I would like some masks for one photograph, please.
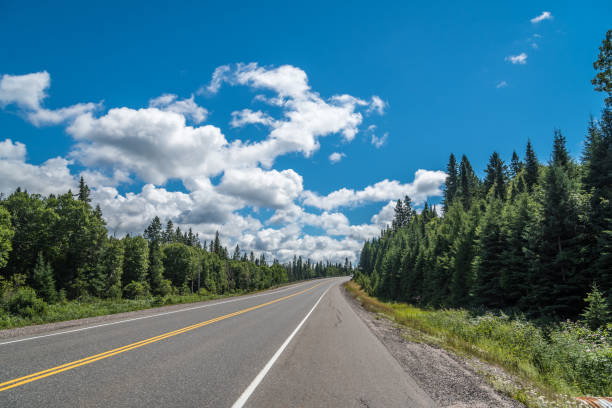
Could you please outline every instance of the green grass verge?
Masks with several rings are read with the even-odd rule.
[[[298,281],[274,286],[269,288],[253,291],[238,291],[221,295],[217,294],[188,294],[184,295],[174,294],[161,297],[149,297],[135,300],[127,299],[103,299],[93,298],[69,301],[46,305],[43,313],[31,313],[27,316],[22,316],[11,314],[0,308],[0,330],[22,327],[32,325],[65,321],[121,313],[177,304],[184,304],[226,298],[259,292],[278,288],[292,284],[301,283]]]

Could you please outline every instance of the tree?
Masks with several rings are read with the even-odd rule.
[[[591,81],[594,86],[596,91],[608,93],[605,99],[606,108],[612,107],[612,30],[608,30],[600,48],[599,47],[600,52],[597,59],[593,64],[594,70],[599,71]]]
[[[504,201],[506,194],[506,171],[505,166],[498,153],[494,152],[490,157],[486,172],[484,183],[483,183],[485,195],[493,188],[493,196]]]
[[[160,220],[158,216],[155,216],[152,221],[150,225],[146,228],[144,232],[144,236],[149,242],[149,244],[160,244],[163,238],[162,225]]]
[[[447,175],[445,183],[444,196],[444,213],[448,212],[448,208],[454,199],[457,193],[458,188],[457,169],[457,164],[455,156],[451,152],[449,159],[446,171]]]
[[[556,135],[552,156],[552,161],[546,173],[542,206],[541,242],[538,250],[540,259],[540,268],[535,284],[534,290],[540,306],[545,314],[554,315],[562,317],[575,317],[582,304],[582,296],[588,288],[588,277],[583,274],[578,263],[580,256],[578,210],[572,191],[572,186],[565,167],[566,163],[564,138]]]
[[[460,198],[465,211],[469,211],[473,200],[477,195],[478,186],[479,182],[466,155],[463,154],[459,169],[459,182],[458,195]]]
[[[57,294],[53,272],[50,265],[44,259],[41,252],[39,253],[37,262],[32,273],[32,277],[33,287],[39,296],[43,298],[47,302],[55,302],[57,299]]]
[[[124,238],[124,258],[122,282],[124,287],[132,281],[141,282],[147,282],[147,273],[149,265],[149,250],[147,241],[143,237],[139,236],[131,237],[129,235]]]
[[[172,221],[168,219],[165,230],[163,234],[163,239],[164,243],[169,243],[174,242],[174,226]]]
[[[523,168],[523,164],[520,160],[516,152],[517,151],[513,151],[510,167],[510,174],[512,178],[514,178],[520,173]]]
[[[12,249],[11,240],[15,233],[12,227],[10,213],[4,207],[0,206],[0,269],[6,266],[8,261],[9,255]]]
[[[607,302],[595,283],[591,286],[591,291],[589,292],[584,300],[586,302],[587,306],[581,315],[592,330],[596,330],[598,328],[603,326],[610,321],[610,314]]]
[[[91,203],[90,193],[90,189],[85,182],[83,177],[81,175],[80,179],[79,186],[78,200],[87,204]]]
[[[528,191],[532,193],[534,186],[538,183],[539,164],[536,156],[531,144],[530,140],[528,140],[526,148],[525,161],[525,181]]]
[[[123,240],[118,239],[111,237],[105,244],[98,266],[100,273],[104,278],[105,293],[104,294],[107,298],[116,299],[121,298],[122,294],[122,281],[124,258],[124,249]]]

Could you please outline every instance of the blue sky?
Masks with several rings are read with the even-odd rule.
[[[82,173],[94,188],[94,199],[101,204],[111,232],[140,232],[154,215],[191,225],[207,240],[219,228],[225,243],[284,259],[294,253],[318,259],[355,258],[363,240],[376,235],[392,214],[389,202],[408,192],[418,202],[438,203],[448,153],[466,153],[479,173],[494,149],[508,160],[514,148],[521,154],[529,137],[541,161],[548,159],[554,127],[563,130],[572,154],[578,158],[589,115],[599,115],[603,97],[591,90],[592,63],[612,17],[611,2],[471,2],[469,7],[451,2],[310,2],[289,7],[285,2],[237,2],[228,7],[216,2],[159,3],[155,2],[70,2],[31,4],[5,0],[0,7],[0,36],[6,40],[0,51],[0,190],[9,194],[17,185],[46,194],[71,188]],[[217,71],[218,89],[210,86]]]

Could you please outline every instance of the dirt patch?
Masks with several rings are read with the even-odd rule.
[[[418,382],[421,387],[440,407],[457,408],[520,407],[524,405],[496,391],[479,372],[502,379],[505,377],[502,370],[476,360],[463,358],[445,350],[420,342],[410,341],[416,334],[409,329],[398,325],[386,318],[367,311],[349,294],[342,290],[345,296],[355,311],[401,365],[408,374]]]

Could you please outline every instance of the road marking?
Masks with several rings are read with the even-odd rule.
[[[242,408],[260,383],[267,374],[276,361],[312,313],[325,295],[332,286],[331,284],[320,297],[303,319],[276,352],[241,395],[232,406],[232,408]]]
[[[15,379],[0,383],[0,392],[26,384],[35,381],[69,370],[128,351],[172,337],[195,329],[239,315],[282,301],[307,292],[321,285],[322,282],[303,290],[277,299],[221,316],[180,329],[124,346],[78,360],[64,364]]]
[[[127,319],[119,321],[101,324],[75,329],[59,332],[13,340],[0,343],[0,346],[26,341],[66,334],[78,332],[96,328],[114,325],[129,322],[145,319],[168,315],[188,311],[215,306],[263,296],[267,296],[282,292],[302,286],[310,282],[304,282],[306,283],[296,284],[285,288],[270,292],[248,296],[241,296],[233,299],[187,308],[150,315]]]

